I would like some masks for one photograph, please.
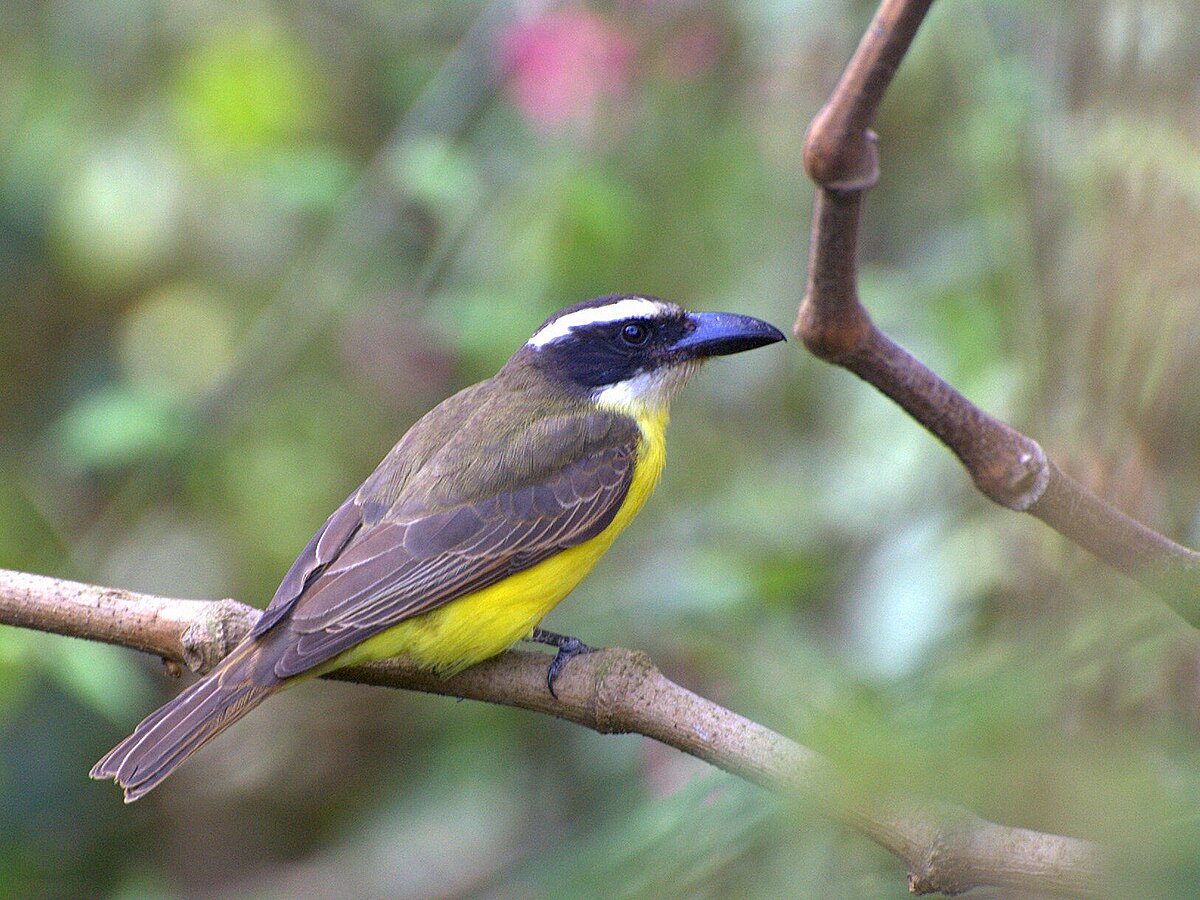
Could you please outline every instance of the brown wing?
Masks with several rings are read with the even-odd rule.
[[[483,588],[599,534],[612,522],[630,486],[636,453],[635,439],[599,450],[571,462],[538,483],[503,490],[487,499],[401,520],[384,519],[376,525],[351,531],[338,516],[350,514],[346,506],[338,511],[311,545],[310,562],[295,564],[310,573],[298,597],[279,613],[268,610],[276,623],[286,615],[290,639],[273,667],[280,679],[299,674],[406,619]],[[336,557],[322,564],[320,551],[327,535],[331,546],[348,531]]]
[[[317,574],[335,558],[364,524],[362,510],[356,501],[357,490],[331,515],[294,562],[277,589],[274,597],[252,629],[251,636],[256,637],[264,633],[279,621],[289,612],[311,578]]]

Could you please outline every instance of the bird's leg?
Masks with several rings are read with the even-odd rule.
[[[541,643],[557,648],[557,653],[549,666],[547,676],[547,685],[551,695],[558,699],[554,687],[554,683],[566,663],[573,657],[579,654],[593,652],[597,649],[585,644],[577,638],[556,633],[537,627],[528,640],[532,642]]]

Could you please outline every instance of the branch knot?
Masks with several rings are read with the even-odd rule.
[[[201,675],[208,672],[233,650],[250,631],[258,617],[259,611],[232,599],[224,599],[206,607],[203,611],[182,633],[181,638],[183,661],[191,671]]]

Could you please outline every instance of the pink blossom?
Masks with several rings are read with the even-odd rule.
[[[513,101],[533,126],[545,132],[556,131],[571,123],[591,121],[603,100],[622,94],[628,86],[633,49],[631,41],[612,24],[588,10],[563,10],[511,26],[501,37],[499,51]]]

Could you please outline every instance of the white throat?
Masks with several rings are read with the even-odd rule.
[[[691,361],[646,372],[613,384],[600,386],[593,391],[592,398],[596,404],[602,408],[634,415],[645,412],[665,412],[674,398],[700,366],[700,360]]]

